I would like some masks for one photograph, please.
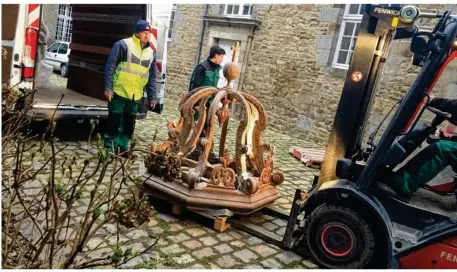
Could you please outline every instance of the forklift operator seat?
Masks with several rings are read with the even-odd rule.
[[[436,129],[438,124],[442,122],[442,118],[438,116],[432,121],[432,125],[422,121],[418,121],[414,127],[406,134],[397,136],[392,145],[388,151],[387,155],[381,164],[388,167],[388,169],[392,169],[401,163],[411,155],[424,141],[428,140],[431,134],[433,134]],[[340,158],[337,160],[336,173],[336,177],[351,180],[356,180],[362,171],[364,166],[353,162],[351,159],[345,158]]]
[[[414,128],[407,134],[398,136],[390,148],[387,155],[382,163],[383,165],[387,165],[393,168],[404,160],[418,147],[424,142],[433,131],[433,126],[422,122],[418,122]]]
[[[426,140],[433,131],[433,126],[423,122],[418,122],[411,131],[404,135],[398,136],[388,151],[388,153],[382,164],[392,169],[397,165],[403,162],[420,144]],[[337,161],[336,172],[336,176],[343,179],[356,180],[360,174],[364,167],[364,166],[353,162],[351,159],[345,158],[339,158]]]

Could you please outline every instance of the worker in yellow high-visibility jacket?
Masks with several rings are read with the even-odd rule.
[[[156,94],[156,55],[150,46],[151,27],[147,21],[139,20],[135,27],[135,32],[133,36],[129,38],[121,40],[115,43],[111,51],[105,66],[105,96],[108,102],[109,113],[104,136],[104,145],[108,152],[119,152],[129,155],[125,152],[129,150],[129,141],[133,135],[136,116],[145,89],[148,101],[152,110],[155,106]],[[137,156],[131,153],[132,157]]]

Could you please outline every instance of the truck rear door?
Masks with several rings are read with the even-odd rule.
[[[104,99],[104,66],[109,54],[111,48],[116,41],[132,36],[134,31],[134,26],[139,19],[146,19],[146,4],[121,4],[117,5],[103,4],[77,4],[72,6],[72,40],[70,47],[68,79],[67,88],[71,89],[88,96],[100,99]],[[143,115],[138,118],[145,117],[145,113],[140,113]]]
[[[2,47],[5,51],[2,50],[2,84],[6,84],[9,83],[9,86],[17,86],[21,80],[21,71],[23,47],[25,30],[26,10],[27,5],[23,4],[2,4]],[[3,59],[4,52],[6,59]]]
[[[166,79],[165,72],[166,74],[167,51],[167,32],[166,27],[162,26],[157,26],[152,28],[151,42],[153,50],[155,50],[156,54],[156,61],[157,65],[156,72],[156,91],[157,95],[155,112],[160,114],[163,109],[165,90],[165,83]]]

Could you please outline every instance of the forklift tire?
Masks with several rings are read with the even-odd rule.
[[[375,239],[372,231],[370,227],[362,217],[354,211],[347,207],[324,204],[315,209],[308,218],[306,226],[305,235],[307,244],[312,254],[321,265],[327,268],[340,269],[350,269],[365,268],[370,262],[374,254],[375,244]]]

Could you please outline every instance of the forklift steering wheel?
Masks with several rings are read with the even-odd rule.
[[[438,116],[439,116],[451,123],[457,126],[457,122],[452,119],[449,115],[437,109],[430,106],[427,106],[427,109],[432,112]]]

